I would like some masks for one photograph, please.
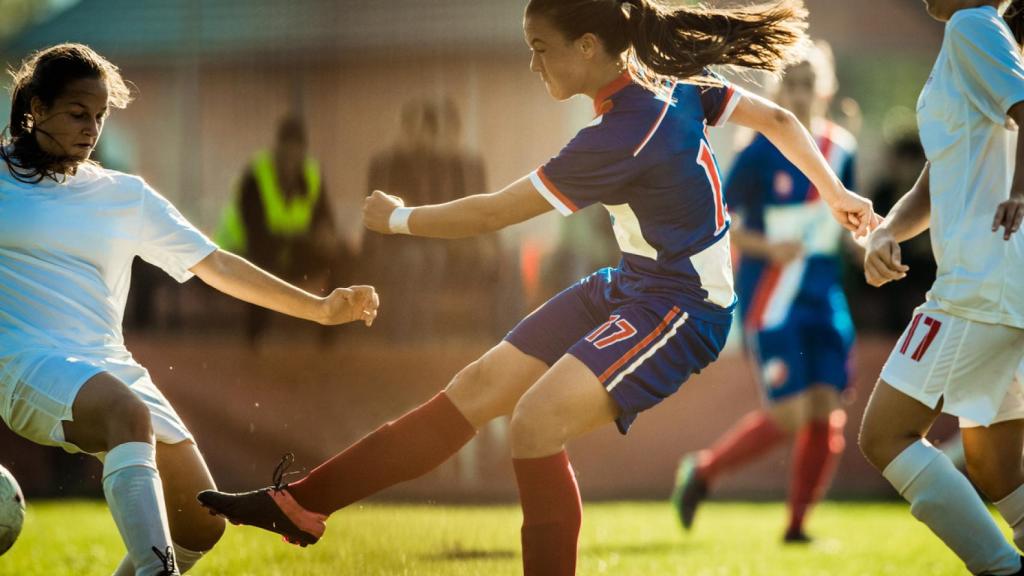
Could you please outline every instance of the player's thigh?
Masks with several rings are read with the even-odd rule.
[[[508,334],[504,340],[458,374],[447,388],[448,396],[472,424],[478,427],[495,417],[510,414],[521,396],[541,375],[558,361],[572,345],[604,321],[605,317],[594,313],[604,312],[598,295],[604,281],[599,274],[595,274],[562,291],[518,323]]]
[[[158,442],[156,452],[157,464],[163,486],[164,496],[172,538],[177,544],[191,550],[202,551],[210,549],[220,537],[224,530],[224,522],[222,518],[211,515],[198,503],[196,496],[201,490],[215,489],[216,485],[197,446],[191,441],[187,440],[172,444]]]
[[[541,377],[548,368],[544,362],[519,350],[504,340],[458,373],[447,386],[446,393],[452,402],[474,427],[479,428],[494,418],[511,413],[522,394]]]
[[[876,384],[867,404],[860,429],[859,444],[866,458],[877,468],[881,470],[909,445],[923,437],[928,431],[941,410],[941,403],[935,407],[930,407],[900,391],[880,379]]]
[[[806,392],[805,399],[805,410],[804,412],[806,421],[827,421],[835,411],[841,409],[841,398],[840,391],[837,387],[830,383],[816,383],[811,385]]]
[[[546,456],[555,453],[563,448],[566,441],[578,437],[595,428],[613,422],[620,413],[619,407],[588,366],[574,356],[567,354],[540,378],[522,397],[516,406],[512,419],[512,449],[514,458],[530,458]]]
[[[76,394],[72,407],[72,420],[62,422],[64,440],[86,452],[94,453],[108,451],[116,444],[129,441],[152,441],[153,430],[148,408],[131,390],[126,383],[107,372],[101,372],[88,380]]]

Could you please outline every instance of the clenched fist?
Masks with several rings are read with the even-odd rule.
[[[402,199],[396,196],[390,195],[376,189],[373,193],[364,200],[363,211],[363,222],[365,227],[372,231],[384,234],[391,234],[389,220],[392,213],[396,208],[404,206]]]
[[[335,325],[362,320],[366,326],[371,326],[377,315],[377,310],[379,306],[379,298],[373,286],[353,286],[349,288],[337,288],[321,300],[322,311],[319,323],[326,325]]]

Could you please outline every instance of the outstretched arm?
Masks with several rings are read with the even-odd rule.
[[[898,201],[882,223],[867,239],[865,246],[864,268],[866,281],[871,285],[877,287],[905,277],[910,268],[901,262],[901,254],[899,243],[912,238],[928,229],[930,214],[930,188],[929,167],[927,163],[914,187]]]
[[[364,201],[363,216],[365,226],[370,230],[385,234],[404,233],[426,237],[452,239],[469,237],[496,231],[508,226],[525,221],[551,210],[552,206],[535,188],[528,177],[524,177],[498,192],[473,195],[442,204],[405,208],[401,199],[376,190]]]
[[[189,270],[213,288],[237,299],[285,314],[327,325],[339,324],[360,320],[369,326],[376,316],[379,299],[372,286],[354,286],[350,288],[338,288],[325,297],[319,297],[298,288],[268,273],[239,256],[217,249]]]
[[[829,166],[812,137],[792,113],[765,99],[754,95],[745,95],[732,114],[730,121],[763,133],[784,156],[806,175],[828,204],[839,223],[859,236],[867,234],[880,220],[873,212],[871,201],[846,189],[839,178]]]

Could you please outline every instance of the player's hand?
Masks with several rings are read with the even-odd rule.
[[[1024,194],[1017,194],[1011,193],[1011,197],[998,205],[992,225],[992,231],[996,232],[1000,227],[1004,228],[1003,238],[1008,241],[1014,233],[1018,231],[1024,218]]]
[[[349,288],[337,288],[326,297],[321,300],[322,312],[320,323],[326,325],[334,325],[357,321],[362,321],[367,326],[371,326],[377,315],[377,310],[379,306],[379,298],[373,286],[353,286]]]
[[[768,247],[768,257],[774,264],[784,265],[798,258],[802,255],[804,250],[801,242],[793,240],[772,242]]]
[[[881,222],[882,218],[873,211],[873,206],[870,200],[844,188],[840,194],[828,202],[833,215],[842,226],[854,233],[855,239],[865,236],[877,227]]]
[[[374,190],[364,201],[363,210],[363,222],[365,227],[369,230],[384,234],[391,234],[389,223],[390,217],[395,208],[404,206],[402,199],[396,196],[390,195],[378,190]]]
[[[867,241],[864,263],[864,270],[867,283],[875,287],[879,287],[889,282],[904,278],[909,270],[909,267],[901,263],[901,251],[898,243],[889,231],[885,227],[872,232]]]

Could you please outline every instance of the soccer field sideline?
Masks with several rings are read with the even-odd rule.
[[[693,534],[682,534],[667,502],[613,502],[585,504],[578,574],[725,576],[856,576],[895,575],[950,576],[967,574],[958,560],[923,525],[916,522],[902,503],[825,503],[816,510],[808,527],[817,540],[809,546],[784,546],[779,544],[786,514],[781,503],[708,503],[701,511]],[[513,505],[475,506],[372,504],[344,511],[331,518],[324,541],[305,550],[281,543],[275,536],[250,528],[231,527],[217,548],[190,573],[199,576],[228,575],[315,575],[324,574],[436,576],[521,575],[518,535],[520,511]],[[104,504],[99,501],[52,501],[31,503],[24,531],[13,550],[0,559],[0,576],[109,575],[124,551]]]

